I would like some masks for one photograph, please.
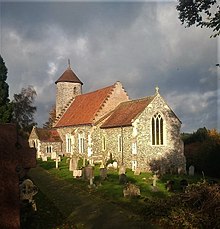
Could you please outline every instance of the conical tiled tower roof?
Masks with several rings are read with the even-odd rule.
[[[80,83],[82,86],[83,84],[69,66],[67,69],[59,78],[55,83],[56,85],[59,82],[65,82]]]

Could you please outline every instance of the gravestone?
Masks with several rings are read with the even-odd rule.
[[[140,196],[140,191],[139,187],[136,186],[136,185],[129,183],[128,183],[123,190],[124,197],[133,197]]]
[[[42,156],[42,161],[47,161],[47,156]]]
[[[25,179],[21,184],[19,187],[20,189],[20,197],[21,201],[25,201],[26,200],[31,204],[34,211],[36,211],[37,210],[35,201],[33,200],[33,196],[37,194],[38,190],[37,185],[36,187],[30,179]]]
[[[112,164],[115,170],[116,169],[118,168],[118,163],[116,161],[112,163]]]
[[[69,166],[69,171],[72,171],[77,169],[78,163],[78,159],[76,157],[72,157],[71,159],[70,157]]]
[[[89,180],[94,178],[94,171],[92,166],[90,165],[86,166],[83,170],[83,176],[85,180]]]
[[[140,169],[135,169],[134,174],[135,175],[140,175],[141,172]]]
[[[56,169],[58,169],[59,164],[58,164],[61,160],[60,156],[57,156],[55,160],[56,164]]]
[[[123,185],[127,183],[127,176],[124,174],[120,174],[119,177],[119,184],[122,184]]]
[[[51,159],[54,160],[56,159],[57,155],[57,153],[55,152],[51,152]]]
[[[158,179],[157,175],[155,174],[154,174],[152,179],[153,181],[153,185],[152,183],[153,187],[156,187],[156,182]]]
[[[74,170],[73,171],[73,177],[75,178],[83,176],[82,175],[82,170],[78,170],[80,169],[76,170],[78,169]]]
[[[105,180],[107,177],[107,169],[105,168],[100,168],[100,176],[101,180]]]
[[[195,167],[192,165],[189,167],[189,174],[190,176],[194,176]]]
[[[126,167],[123,165],[122,164],[119,168],[119,172],[118,173],[119,175],[127,173],[126,172]]]

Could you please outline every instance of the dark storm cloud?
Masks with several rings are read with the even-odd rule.
[[[55,81],[67,67],[67,59],[70,58],[72,68],[84,84],[83,92],[94,90],[112,84],[117,80],[121,81],[131,98],[136,98],[154,94],[154,89],[158,84],[161,93],[183,122],[183,131],[191,131],[203,126],[214,128],[217,124],[217,69],[215,65],[217,61],[217,40],[209,39],[210,31],[194,28],[186,29],[180,25],[174,3],[130,3],[74,2],[63,3],[59,2],[37,2],[33,3],[27,2],[11,3],[1,3],[1,53],[9,70],[8,79],[11,95],[18,92],[21,88],[31,84],[36,88],[38,95],[36,103],[38,107],[37,120],[40,124],[46,121],[47,114],[55,99]]]

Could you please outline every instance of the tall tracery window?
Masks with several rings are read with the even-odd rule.
[[[80,132],[78,136],[79,144],[79,153],[84,153],[85,147],[85,137],[83,132]]]
[[[162,116],[158,113],[156,113],[152,118],[152,145],[163,145],[164,143],[164,133],[163,129],[164,129],[163,125],[163,120]]]
[[[66,151],[67,153],[71,153],[72,151],[72,139],[71,134],[67,134],[66,137]]]

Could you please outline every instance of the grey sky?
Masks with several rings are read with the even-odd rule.
[[[12,99],[14,93],[20,92],[21,88],[30,85],[34,86],[38,95],[36,101],[37,109],[36,120],[40,126],[47,120],[49,111],[55,100],[55,82],[67,67],[67,59],[71,59],[71,67],[84,84],[83,91],[88,92],[114,83],[118,80],[122,82],[131,99],[153,95],[155,86],[159,86],[161,94],[183,123],[181,131],[194,131],[200,127],[217,128],[218,123],[217,100],[218,88],[217,69],[215,65],[218,61],[217,39],[210,39],[211,31],[197,28],[185,28],[180,23],[175,7],[175,2],[156,2],[110,2],[106,3],[100,2],[68,2],[64,3],[58,2],[1,2],[1,54],[6,63],[8,70],[8,82],[10,89],[10,95]]]

